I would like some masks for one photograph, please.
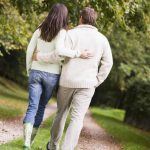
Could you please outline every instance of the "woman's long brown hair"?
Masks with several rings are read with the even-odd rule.
[[[48,15],[43,22],[39,27],[40,31],[41,29],[41,33],[40,37],[45,41],[49,42],[53,40],[61,29],[66,29],[68,24],[68,11],[67,7],[63,4],[58,3],[54,5],[53,5]]]

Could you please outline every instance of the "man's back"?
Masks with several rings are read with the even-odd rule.
[[[68,42],[67,46],[72,49],[79,50],[81,51],[86,49],[91,51],[94,55],[92,58],[88,59],[84,59],[78,58],[70,59],[65,63],[63,67],[60,81],[60,85],[65,87],[76,88],[89,88],[97,85],[99,81],[100,80],[104,81],[106,77],[105,77],[108,72],[109,72],[112,65],[112,59],[111,50],[108,42],[106,37],[100,33],[98,31],[94,26],[88,25],[80,25],[75,28],[69,31],[68,32]],[[104,66],[106,67],[102,70],[104,75],[105,76],[101,76],[99,80],[97,76],[98,74],[98,67],[100,63],[101,58],[108,61],[108,63]]]

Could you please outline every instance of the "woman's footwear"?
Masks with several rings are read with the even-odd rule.
[[[24,126],[24,147],[23,145],[24,149],[24,150],[28,150],[30,148],[31,142],[31,136],[33,128],[33,125],[30,123],[25,123]]]
[[[31,146],[34,142],[35,137],[37,134],[38,130],[39,129],[34,127],[32,131],[31,138]]]

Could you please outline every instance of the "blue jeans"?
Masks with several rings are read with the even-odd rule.
[[[43,120],[43,119],[45,108],[48,102],[52,95],[54,89],[58,83],[59,77],[60,75],[36,70],[31,70],[29,78],[29,103],[25,118],[24,117],[23,123],[29,123],[33,124],[33,126],[38,128]]]

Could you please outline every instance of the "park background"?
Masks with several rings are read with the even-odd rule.
[[[93,118],[111,135],[117,140],[125,150],[148,150],[150,147],[150,68],[150,0],[0,0],[0,121],[12,120],[17,117],[21,117],[26,110],[27,102],[27,89],[28,79],[26,75],[25,63],[26,49],[32,34],[47,14],[53,4],[57,2],[64,3],[69,9],[70,18],[69,27],[72,28],[78,24],[80,10],[86,6],[94,7],[98,14],[97,29],[109,39],[113,54],[114,64],[111,73],[106,81],[96,89],[91,105],[91,110]],[[10,143],[6,149],[9,150]],[[3,149],[0,145],[0,149]]]

